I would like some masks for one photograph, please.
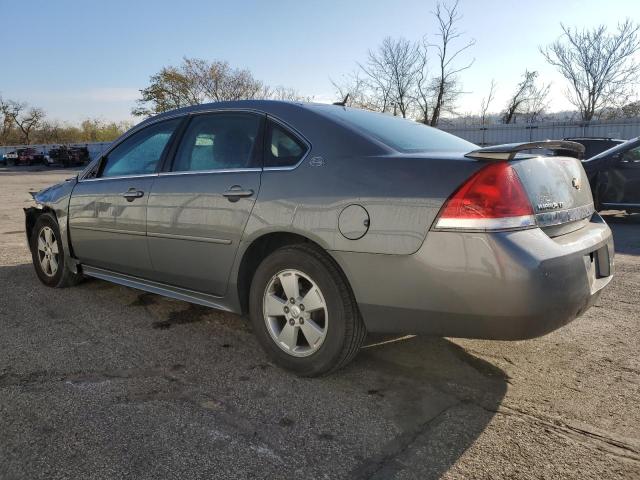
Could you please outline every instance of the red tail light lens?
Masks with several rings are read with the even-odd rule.
[[[506,162],[497,162],[488,164],[473,175],[449,198],[443,207],[435,226],[439,229],[494,230],[532,227],[536,225],[533,209],[521,182],[512,166]]]

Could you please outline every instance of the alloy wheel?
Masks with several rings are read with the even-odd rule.
[[[265,324],[272,339],[285,352],[296,357],[305,357],[313,354],[320,348],[326,337],[328,326],[328,312],[326,302],[318,285],[307,275],[299,270],[288,269],[279,272],[270,279],[265,290],[263,300],[263,312]]]
[[[37,243],[38,257],[42,271],[49,277],[55,276],[58,270],[59,264],[59,248],[57,239],[52,229],[45,225],[39,232]]]

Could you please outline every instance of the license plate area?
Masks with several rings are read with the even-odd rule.
[[[611,261],[609,253],[609,249],[607,245],[602,247],[585,255],[584,260],[590,287],[592,292],[600,288],[600,283],[603,283],[602,279],[605,279],[611,275]]]

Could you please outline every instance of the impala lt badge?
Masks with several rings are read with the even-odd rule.
[[[541,203],[537,204],[537,207],[539,211],[549,210],[561,208],[563,207],[563,202],[547,202],[545,203]]]

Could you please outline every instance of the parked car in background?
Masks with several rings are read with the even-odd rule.
[[[13,165],[17,162],[18,156],[18,152],[19,151],[16,150],[8,152],[5,155],[6,164],[9,165]]]
[[[43,153],[42,156],[42,163],[46,166],[48,167],[53,165],[55,163],[48,153]]]
[[[603,137],[572,137],[570,138],[565,138],[564,141],[570,141],[582,144],[586,148],[582,159],[587,159],[624,142],[626,140]],[[557,151],[555,155],[565,155],[569,152]]]
[[[630,212],[640,212],[640,136],[607,150],[584,161],[583,164],[591,186],[597,210],[612,209],[618,209]]]
[[[52,162],[60,163],[64,168],[79,165],[83,165],[90,160],[88,149],[87,147],[72,147],[65,145],[59,146],[49,150],[48,154]]]
[[[308,377],[342,368],[358,352],[367,331],[494,339],[522,339],[543,335],[571,321],[589,308],[612,278],[613,245],[611,230],[595,211],[585,172],[578,158],[520,154],[520,150],[560,148],[581,154],[583,146],[570,142],[538,142],[482,148],[442,131],[409,120],[343,106],[271,101],[239,101],[199,105],[162,114],[139,123],[76,177],[33,195],[38,205],[25,210],[26,230],[36,274],[50,288],[74,285],[85,275],[232,312],[248,313],[259,341],[275,363]]]
[[[18,153],[16,162],[14,163],[17,165],[31,165],[37,163],[42,163],[44,155],[33,148],[28,148],[18,149],[17,152]]]

